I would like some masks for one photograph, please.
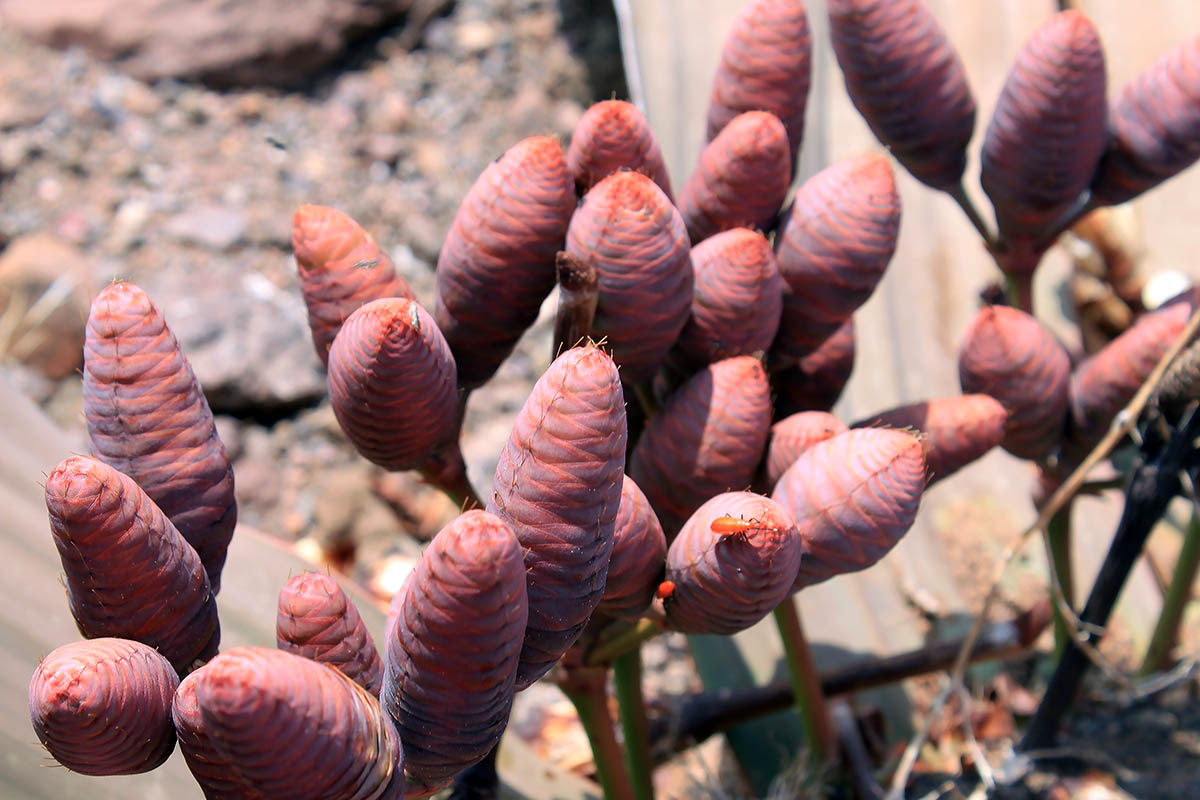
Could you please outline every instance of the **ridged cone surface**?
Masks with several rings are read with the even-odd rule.
[[[194,690],[197,710],[207,744],[246,787],[264,798],[290,798],[294,800],[396,800],[404,795],[403,767],[400,740],[392,723],[373,696],[335,668],[271,648],[238,647],[221,654],[195,675]]]
[[[789,594],[802,558],[802,543],[793,517],[784,507],[769,498],[748,492],[731,492],[717,495],[706,502],[689,518],[669,547],[665,579],[674,583],[674,590],[663,602],[672,629],[685,633],[732,635],[758,622]],[[747,530],[724,536],[713,530],[713,521],[723,517],[750,521]]]
[[[1109,145],[1093,185],[1093,198],[1100,204],[1113,205],[1125,202],[1186,169],[1200,157],[1200,36],[1196,36],[1159,59],[1124,88],[1109,109]]]
[[[328,351],[342,324],[358,307],[373,300],[390,297],[412,298],[413,294],[406,282],[397,275],[393,262],[372,236],[347,214],[329,207],[307,204],[299,207],[294,215],[292,241],[301,291],[307,306],[310,329],[315,348],[323,363],[328,362]]]
[[[930,485],[981,457],[1002,441],[1008,414],[1004,406],[997,400],[987,394],[972,394],[932,399],[895,408],[869,417],[853,424],[853,428],[874,427],[917,430],[922,434]]]
[[[684,360],[697,367],[726,358],[767,352],[777,334],[782,306],[782,281],[771,246],[761,233],[743,228],[736,228],[710,237],[693,248],[694,290],[690,317],[679,337],[677,347]]]
[[[772,372],[772,381],[776,396],[775,404],[776,418],[782,418],[801,411],[817,410],[828,411],[837,402],[853,370],[856,353],[855,330],[852,317],[825,339],[819,342],[806,354],[795,357],[783,355],[773,346],[770,359],[778,365]],[[776,345],[780,344],[777,334]]]
[[[878,139],[915,177],[933,188],[950,189],[959,186],[966,165],[968,145],[974,129],[976,106],[959,56],[932,13],[920,0],[829,0],[831,41],[851,99]]]
[[[251,788],[225,758],[216,750],[211,742],[197,702],[195,691],[196,682],[202,670],[190,674],[181,681],[173,698],[172,717],[178,738],[180,750],[190,771],[208,800],[266,800],[261,793]]]
[[[762,459],[771,422],[771,391],[765,370],[757,359],[744,356],[718,361],[692,377],[671,395],[643,431],[631,458],[630,474],[643,490],[658,515],[669,537],[708,499],[719,493],[748,488]]]
[[[982,153],[981,184],[995,207],[1000,233],[1005,238],[1038,237],[1050,223],[1062,216],[1090,183],[1107,143],[1107,116],[1105,60],[1098,33],[1086,15],[1075,9],[1058,13],[1036,31],[1024,45],[1008,75],[985,135]]]
[[[920,439],[902,431],[874,428],[853,429],[806,449],[780,479],[771,496],[794,516],[804,552],[793,591],[821,582],[836,575],[863,570],[873,565],[894,547],[914,522],[926,481],[926,464]]]
[[[135,640],[155,648],[167,658],[181,675],[189,672],[197,661],[205,661],[216,654],[220,636],[216,603],[199,556],[134,480],[98,460],[74,455],[58,464],[46,479],[45,492],[51,531],[64,568],[69,606],[81,633],[87,638],[116,637]]]
[[[797,412],[774,424],[771,429],[765,464],[768,484],[773,487],[782,475],[804,451],[813,445],[848,430],[846,424],[828,412],[819,410]]]
[[[1193,341],[1177,358],[1165,374],[1154,396],[1154,401],[1173,422],[1177,421],[1192,401],[1200,400],[1200,341]]]
[[[803,355],[812,341],[821,341],[833,333],[872,295],[895,251],[899,232],[901,208],[891,165],[883,154],[871,154],[837,162],[813,176],[801,186],[783,220],[775,241],[776,260],[784,283],[783,312],[775,349],[783,353]]]
[[[281,649],[334,667],[378,697],[382,678],[383,666],[374,642],[355,605],[332,577],[320,573],[306,572],[289,578],[280,593],[277,614],[277,646]]]
[[[677,199],[677,205],[693,243],[703,240],[721,231],[737,227],[768,228],[777,216],[791,182],[792,160],[785,128],[775,115],[764,111],[748,111],[732,119],[703,150],[696,170],[682,188]]]
[[[643,492],[629,476],[624,475],[618,514],[614,526],[614,543],[604,593],[596,612],[615,618],[634,620],[652,603],[662,574],[667,547],[665,536],[661,525]]]
[[[693,292],[693,274],[688,236],[681,216],[664,193],[646,176],[632,172],[619,172],[597,183],[584,197],[571,220],[567,236],[567,251],[588,263],[596,270],[599,296],[592,328],[592,338],[605,340],[626,381],[636,382],[650,377],[661,364],[689,317]]]
[[[1070,380],[1070,358],[1055,336],[1031,315],[1017,309],[1003,306],[989,306],[979,311],[967,330],[960,349],[959,362],[960,383],[964,392],[988,394],[1000,402],[1009,412],[1001,447],[1019,458],[1036,459],[1046,456],[1058,445],[1063,436],[1069,402]]]
[[[463,388],[474,388],[488,380],[536,317],[543,301],[555,285],[555,254],[562,249],[567,228],[576,206],[575,186],[561,147],[552,137],[536,136],[520,141],[484,170],[463,199],[439,255],[436,276],[437,299],[433,314],[457,360],[458,381]]]
[[[516,681],[519,691],[546,673],[579,636],[603,594],[613,543],[614,526],[620,502],[627,436],[624,398],[615,362],[599,348],[590,345],[569,350],[558,357],[537,382],[516,419],[511,436],[500,456],[487,509],[510,524],[524,549],[530,615]]]
[[[340,425],[359,453],[374,463],[390,470],[416,469],[425,463],[434,447],[453,437],[456,428],[457,398],[454,357],[431,316],[414,301],[406,299],[384,299],[371,302],[351,314],[331,348],[328,375],[331,404]]]
[[[412,789],[431,790],[447,784],[455,775],[484,758],[499,741],[507,723],[513,697],[516,670],[528,618],[525,567],[522,548],[510,526],[495,515],[474,509],[449,522],[434,538],[406,582],[385,647],[387,668],[382,701],[405,744],[405,763]]]
[[[142,289],[128,282],[110,284],[94,299],[87,324],[84,354],[83,405],[93,455],[133,479],[149,495],[201,557],[214,593],[219,591],[220,577],[236,523],[237,513],[232,466],[216,430],[212,412],[191,367],[158,309]]]
[[[54,650],[41,661],[28,687],[31,722],[39,740],[59,763],[73,771],[88,775],[126,775],[151,771],[166,761],[174,749],[176,737],[171,718],[171,701],[179,680],[171,664],[152,648],[137,642],[114,638],[102,638],[68,644]]]
[[[566,154],[567,164],[579,193],[583,194],[605,177],[622,169],[626,169],[648,175],[670,199],[672,188],[660,146],[644,114],[633,103],[615,99],[595,103],[583,114],[575,128]]]
[[[812,41],[803,0],[750,0],[738,15],[724,43],[713,83],[707,118],[707,140],[711,142],[734,117],[747,111],[764,110],[772,113],[782,121],[787,131],[793,159],[799,151],[803,134],[805,110],[811,79]]]

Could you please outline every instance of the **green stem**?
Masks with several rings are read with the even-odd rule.
[[[1045,531],[1046,546],[1052,562],[1051,567],[1055,572],[1059,584],[1068,603],[1074,604],[1074,593],[1073,570],[1071,556],[1071,513],[1073,501],[1068,500],[1048,521]],[[1052,601],[1053,624],[1055,645],[1053,661],[1057,662],[1071,637],[1071,630],[1058,603]]]
[[[575,707],[592,749],[598,778],[606,800],[637,800],[625,763],[625,757],[616,738],[609,710],[606,683],[607,669],[584,667],[568,669],[568,677],[561,685],[563,691]]]
[[[1200,569],[1200,514],[1193,511],[1173,573],[1164,598],[1164,603],[1145,656],[1139,671],[1143,676],[1165,669],[1171,652],[1176,644],[1185,606],[1190,599],[1192,586]]]
[[[585,663],[589,666],[606,666],[615,662],[619,657],[637,649],[641,643],[663,633],[666,629],[663,624],[653,618],[643,616],[632,625],[611,636],[602,639],[586,654]]]
[[[783,644],[794,694],[814,760],[819,763],[828,763],[836,759],[838,750],[836,729],[831,713],[821,688],[820,680],[810,648],[804,635],[794,599],[788,596],[773,612]]]
[[[996,250],[996,238],[967,194],[964,186],[961,182],[956,186],[947,190],[947,194],[954,199],[983,240],[989,250]]]
[[[652,765],[649,755],[649,733],[642,688],[642,666],[639,649],[635,649],[615,659],[613,666],[615,687],[621,724],[624,736],[626,765],[638,800],[653,800]]]

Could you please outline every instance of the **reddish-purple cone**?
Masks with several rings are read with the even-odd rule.
[[[457,400],[454,358],[433,320],[415,301],[399,298],[374,301],[356,310],[342,327],[329,354],[329,398],[339,424],[360,455],[389,470],[417,469],[429,460],[433,448],[452,438],[456,430]]]
[[[332,578],[320,573],[306,572],[289,579],[280,592],[276,623],[277,645],[280,649],[335,667],[378,697],[382,679],[382,663],[373,640],[353,602]]]
[[[176,736],[171,717],[171,704],[179,679],[171,664],[150,646],[124,639],[102,638],[68,644],[54,650],[41,661],[29,685],[30,716],[36,735],[52,756],[69,770],[88,775],[125,775],[151,771],[166,761],[175,747]]]
[[[848,427],[836,417],[826,411],[806,411],[793,414],[774,424],[771,429],[765,464],[765,473],[768,485],[773,487],[782,475],[804,451],[813,445],[846,431]]]
[[[492,375],[536,317],[542,302],[555,284],[555,254],[563,248],[564,237],[576,203],[574,184],[561,146],[551,137],[534,136],[517,143],[489,166],[470,188],[456,215],[439,255],[437,270],[437,300],[433,314],[455,356],[459,385],[467,390],[480,386]]]
[[[233,471],[227,453],[217,434],[212,412],[190,365],[157,307],[139,287],[125,281],[108,285],[93,302],[88,320],[84,353],[83,400],[91,450],[96,457],[135,480],[200,555],[214,594],[219,591],[220,577],[237,518]]]
[[[663,603],[672,628],[683,633],[732,635],[758,622],[789,595],[801,560],[802,548],[795,521],[784,507],[769,498],[748,492],[727,492],[711,498],[690,517],[671,544],[667,556],[665,580],[674,585]]]
[[[799,590],[837,575],[869,568],[893,548],[913,524],[926,482],[926,465],[923,446],[917,437],[902,431],[875,428],[853,429],[806,449],[780,479],[771,497],[789,510],[795,519],[804,552],[793,590]]]
[[[174,697],[171,711],[173,723],[178,737],[180,750],[190,771],[200,786],[207,800],[263,800],[262,795],[249,787],[240,775],[220,753],[213,747],[198,705],[195,692],[196,682],[203,670],[198,670],[185,677],[180,683]]]
[[[578,637],[603,596],[621,493],[627,434],[624,398],[615,362],[597,346],[589,345],[569,350],[558,357],[535,385],[520,413],[497,465],[488,510],[510,524],[524,549],[529,605],[529,619],[516,680],[517,689],[524,689],[548,671]]]
[[[816,343],[808,353],[797,357],[787,357],[783,355],[797,343],[792,342],[771,351],[773,389],[776,393],[775,407],[776,419],[802,411],[816,410],[827,411],[837,402],[853,370],[856,352],[854,325],[852,317],[827,338]],[[780,336],[776,336],[776,345],[780,345]]]
[[[629,476],[624,475],[622,493],[614,530],[614,544],[609,566],[604,594],[596,612],[615,618],[634,620],[651,604],[662,574],[667,545],[663,529],[643,492]]]
[[[931,11],[919,0],[829,0],[831,41],[851,99],[877,137],[914,176],[933,188],[949,190],[959,186],[967,161],[966,150],[974,129],[976,107],[961,60]]]
[[[743,355],[712,364],[689,379],[666,402],[644,430],[631,458],[630,474],[646,494],[670,537],[696,509],[716,493],[741,490],[750,487],[763,454],[771,420],[770,386],[764,369],[757,359]]]
[[[385,652],[386,668],[382,704],[394,720],[405,745],[405,765],[410,781],[410,791],[430,792],[448,783],[458,773],[481,760],[499,741],[507,723],[512,702],[517,664],[528,619],[525,568],[521,546],[509,525],[488,511],[472,510],[453,520],[434,537],[395,601],[396,618],[390,623]]]
[[[595,103],[582,115],[574,130],[566,156],[568,167],[574,179],[579,194],[584,194],[594,185],[607,176],[623,169],[627,169],[647,175],[671,198],[672,188],[660,146],[644,114],[630,102],[614,99]]]
[[[69,606],[81,633],[88,638],[115,637],[135,640],[159,650],[182,676],[216,654],[220,636],[217,609],[203,565],[196,553],[147,495],[129,478],[101,461],[74,455],[57,465],[46,480],[45,493],[51,531],[63,565]]]

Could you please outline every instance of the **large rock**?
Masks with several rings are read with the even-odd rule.
[[[196,79],[215,85],[293,84],[334,60],[354,38],[397,20],[415,3],[409,0],[186,0],[0,0],[0,19],[4,24],[30,37],[56,47],[80,45],[94,56],[113,63],[143,81],[165,78]]]

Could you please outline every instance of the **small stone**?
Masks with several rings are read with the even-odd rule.
[[[478,54],[490,49],[495,45],[498,39],[498,32],[495,26],[486,22],[479,21],[462,24],[457,29],[455,38],[458,47],[470,54]]]
[[[225,207],[204,205],[188,209],[168,220],[164,227],[164,232],[177,240],[201,246],[214,251],[224,251],[241,242],[246,231],[247,225],[245,214]]]

